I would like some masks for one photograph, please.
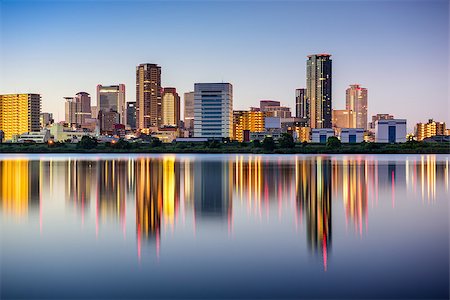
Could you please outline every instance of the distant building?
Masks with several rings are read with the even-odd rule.
[[[0,130],[3,131],[5,140],[11,140],[14,135],[19,135],[26,132],[33,132],[41,130],[40,129],[41,96],[38,94],[9,94],[5,95],[0,95]]]
[[[97,87],[97,101],[98,111],[102,110],[103,112],[110,111],[115,111],[119,113],[119,124],[126,124],[126,107],[125,88],[124,84],[105,86],[99,84]]]
[[[281,131],[273,130],[269,131],[267,130],[263,132],[250,132],[249,135],[249,140],[251,141],[260,140],[258,141],[263,141],[266,137],[270,137],[274,139],[274,140],[278,140],[281,136],[282,135]]]
[[[265,108],[268,106],[280,106],[280,101],[268,100],[260,100],[260,111],[261,111],[265,112]]]
[[[126,112],[127,110],[127,116],[126,121],[127,119],[127,125],[129,125],[132,131],[136,129],[136,102],[127,102],[127,107]]]
[[[98,117],[99,107],[97,106],[91,106],[91,118],[93,118],[97,119]]]
[[[264,120],[264,125],[265,129],[269,130],[272,129],[281,129],[281,118],[277,117],[265,117]]]
[[[161,121],[161,67],[156,64],[141,64],[136,67],[136,125],[138,129],[143,129],[154,128],[155,130],[160,127]]]
[[[194,86],[194,137],[221,138],[232,138],[233,106],[233,96],[232,85],[229,83],[196,83]]]
[[[352,125],[354,119],[353,116],[353,110],[349,110],[345,109],[347,110],[332,110],[332,127],[335,128],[353,128]]]
[[[331,118],[332,120],[332,62],[330,54],[315,54],[308,56],[306,78],[306,98],[308,99],[309,107],[309,112],[310,128],[332,128]]]
[[[293,131],[294,134],[293,135],[294,137],[297,142],[309,142],[311,137],[311,129],[308,127],[295,127]]]
[[[377,114],[373,116],[372,115],[372,120],[369,124],[369,130],[374,132],[375,130],[375,122],[378,120],[390,120],[394,119],[394,116],[389,114]]]
[[[264,113],[260,111],[233,111],[233,139],[242,142],[246,140],[244,137],[244,132],[247,131],[250,133],[253,132],[261,132],[265,131],[264,122]]]
[[[100,131],[101,134],[113,134],[115,127],[115,125],[120,124],[120,116],[118,112],[112,110],[106,111],[100,110],[99,113],[98,119]]]
[[[184,93],[184,125],[186,130],[193,131],[194,125],[194,92],[186,92],[188,93]]]
[[[40,114],[40,126],[41,128],[45,128],[46,127],[52,123],[53,123],[53,115],[52,113],[44,112]]]
[[[406,119],[393,119],[389,120],[379,120],[375,121],[375,141],[378,143],[401,143],[406,142],[406,123],[407,125]]]
[[[262,111],[266,113],[266,116],[276,117],[283,118],[291,118],[292,116],[290,107],[280,106],[265,106],[263,111],[262,109]]]
[[[364,141],[364,129],[362,128],[341,128],[340,133],[340,139],[342,143],[360,143]]]
[[[27,132],[16,136],[14,142],[21,143],[33,142],[34,143],[46,143],[48,142],[50,138],[50,134],[49,130],[45,129],[43,129],[43,130],[35,132]]]
[[[314,143],[326,143],[329,137],[331,137],[335,136],[334,134],[334,130],[330,128],[319,128],[321,129],[313,128],[315,129],[311,129],[311,141]]]
[[[54,140],[57,141],[64,141],[69,140],[72,142],[76,142],[80,141],[83,136],[88,135],[93,135],[95,134],[91,133],[78,129],[76,129],[65,127],[60,123],[54,123],[50,128],[50,133]]]
[[[158,129],[160,130],[154,131],[151,134],[152,137],[155,137],[162,141],[164,143],[170,143],[177,139],[179,136],[179,132],[178,128],[174,127],[167,127],[163,128]]]
[[[432,119],[428,119],[428,123],[418,123],[416,124],[415,133],[417,141],[421,141],[425,139],[425,138],[432,137],[438,135],[445,135],[446,130],[446,126],[445,122],[437,122]]]
[[[366,131],[368,129],[367,122],[367,112],[368,108],[367,93],[367,88],[362,88],[359,84],[354,84],[349,87],[346,91],[346,110],[351,110],[353,113],[351,122],[349,128],[362,128]]]
[[[91,118],[91,99],[89,94],[85,92],[78,92],[75,97],[64,97],[65,101],[65,120],[70,126],[79,127],[85,123],[85,118]]]
[[[180,98],[175,88],[171,87],[163,88],[161,109],[162,113],[161,123],[161,127],[179,127],[180,123]]]
[[[296,115],[294,115],[298,118],[306,118],[306,120],[309,116],[309,105],[307,99],[306,93],[306,89],[302,88],[298,89],[296,89],[295,94],[296,111]]]

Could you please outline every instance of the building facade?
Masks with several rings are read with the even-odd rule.
[[[375,141],[378,143],[401,143],[406,142],[406,128],[407,124],[406,119],[392,119],[388,120],[379,120],[375,121]]]
[[[340,133],[340,139],[342,143],[359,143],[363,142],[364,138],[364,129],[362,128],[341,128]]]
[[[421,141],[427,138],[439,135],[446,135],[446,123],[444,122],[437,122],[432,119],[428,119],[428,123],[417,123],[415,129],[415,134],[417,141]]]
[[[136,128],[141,129],[153,128],[155,129],[159,128],[161,121],[161,67],[156,64],[141,64],[136,67]]]
[[[163,88],[162,99],[161,110],[162,112],[161,127],[179,127],[180,119],[180,98],[175,88],[171,87]]]
[[[311,129],[311,141],[314,143],[326,143],[329,137],[331,137],[335,136],[334,134],[334,130],[329,128],[317,128],[315,129]]]
[[[194,126],[194,92],[186,92],[188,93],[184,93],[184,125],[186,130],[191,131],[193,130]]]
[[[11,140],[14,135],[19,135],[26,132],[33,132],[41,130],[40,129],[41,96],[38,94],[9,94],[5,95],[0,95],[0,130],[3,131],[5,140]]]
[[[80,127],[81,125],[86,123],[86,119],[91,117],[91,99],[89,94],[85,92],[78,92],[75,97],[64,97],[65,101],[65,122],[69,124],[69,126]]]
[[[229,83],[196,83],[194,86],[194,137],[221,138],[232,138],[233,106],[233,96],[232,85]]]
[[[44,128],[49,125],[53,122],[53,115],[52,113],[44,112],[40,114],[40,127],[43,128]]]
[[[265,105],[264,110],[262,110],[266,115],[267,116],[283,118],[291,118],[292,116],[291,109],[290,107],[282,106],[266,106]]]
[[[306,89],[302,88],[298,89],[296,89],[295,94],[296,112],[295,116],[297,117],[295,118],[308,118],[309,116],[309,106],[306,95]]]
[[[122,124],[127,124],[126,119],[126,107],[125,88],[124,84],[105,86],[99,84],[97,87],[97,106],[99,111],[102,110],[103,112],[112,111],[116,111],[119,115],[119,122]]]
[[[309,102],[309,112],[310,128],[332,128],[332,123],[332,64],[331,55],[327,54],[315,54],[308,56],[307,64],[306,85],[306,97]]]
[[[353,123],[353,110],[349,110],[345,109],[347,110],[332,110],[332,127],[335,128],[354,128],[351,126]]]
[[[247,131],[250,133],[253,132],[261,132],[265,131],[265,122],[264,124],[265,117],[263,112],[259,111],[233,111],[233,139],[242,142],[245,140],[244,136],[244,132]]]
[[[359,84],[354,84],[349,87],[346,91],[346,110],[350,110],[353,112],[352,117],[352,122],[348,128],[362,128],[366,131],[368,129],[367,122],[367,113],[368,107],[367,92],[367,88],[362,88]]]
[[[262,111],[264,112],[267,106],[280,106],[280,101],[268,100],[260,100],[260,111]]]
[[[131,131],[136,129],[136,102],[127,102],[126,107],[127,107],[126,110],[127,118],[126,116],[127,125],[130,126]]]

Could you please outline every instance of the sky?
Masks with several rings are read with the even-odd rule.
[[[345,109],[345,90],[351,84],[357,83],[368,89],[369,117],[377,113],[389,113],[398,118],[408,118],[408,128],[411,132],[416,122],[425,122],[430,118],[450,124],[449,95],[449,0],[333,1],[110,1],[106,0],[44,1],[0,0],[0,93],[38,93],[42,95],[42,111],[53,112],[57,122],[64,119],[64,97],[73,96],[82,90],[92,95],[92,105],[96,105],[96,85],[125,84],[127,101],[135,101],[135,69],[139,63],[156,63],[162,67],[162,87],[176,87],[179,95],[192,90],[195,82],[229,82],[233,84],[233,109],[247,109],[251,106],[258,106],[261,99],[279,100],[295,112],[295,89],[306,86],[306,56],[315,53],[330,53],[333,61],[332,109]]]

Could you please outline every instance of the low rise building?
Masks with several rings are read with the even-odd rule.
[[[360,143],[364,141],[364,129],[362,128],[341,128],[340,133],[340,139],[342,143]]]
[[[95,134],[93,133],[81,130],[77,130],[72,128],[66,127],[62,124],[58,123],[54,124],[50,127],[50,133],[54,140],[56,141],[60,141],[61,142],[69,140],[72,142],[76,142],[80,141],[83,136],[87,135],[94,136]]]
[[[13,137],[13,142],[22,143],[32,142],[33,143],[46,143],[48,142],[50,138],[50,134],[49,130],[45,129],[42,130],[37,132],[27,132]]]
[[[406,133],[407,135],[406,129],[407,123],[406,119],[390,119],[386,120],[375,120],[375,141],[378,143],[401,143],[406,142]]]
[[[326,143],[329,137],[331,137],[335,136],[334,134],[334,130],[330,128],[313,128],[315,129],[311,129],[311,139],[312,143]]]
[[[280,130],[267,130],[263,132],[250,132],[249,135],[249,140],[252,141],[257,140],[262,141],[267,137],[271,137],[275,140],[278,140],[281,136],[282,134]]]
[[[446,126],[445,122],[437,122],[432,119],[428,119],[428,123],[417,123],[415,129],[415,133],[416,139],[417,141],[421,141],[425,139],[426,138],[432,137],[438,135],[445,135],[446,127]]]

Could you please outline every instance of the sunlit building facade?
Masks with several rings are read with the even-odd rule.
[[[184,125],[186,130],[192,131],[194,127],[194,92],[186,92],[188,93],[184,93]]]
[[[310,128],[331,128],[332,126],[332,62],[330,54],[316,54],[308,56],[307,64],[306,85],[306,97],[309,102],[309,110]]]
[[[136,121],[138,129],[145,129],[152,128],[157,129],[161,123],[161,67],[156,64],[141,64],[136,67]]]
[[[97,87],[97,105],[100,111],[106,112],[110,111],[114,111],[118,112],[119,116],[119,122],[122,124],[127,124],[126,119],[127,116],[126,111],[125,88],[124,84],[105,86],[99,84]]]
[[[244,141],[244,131],[253,132],[265,132],[265,113],[260,111],[233,111],[233,139],[242,142]]]
[[[354,84],[349,87],[346,91],[346,110],[350,110],[353,112],[350,126],[347,128],[361,128],[365,130],[368,130],[367,123],[367,109],[368,111],[367,88],[362,88],[359,84]]]
[[[179,127],[180,117],[180,98],[175,88],[171,87],[163,88],[162,98],[162,102],[161,106],[162,114],[161,127]]]
[[[134,130],[136,129],[136,102],[127,102],[126,107],[127,107],[126,112],[127,110],[127,117],[126,122],[127,120],[127,125],[130,126],[131,129]]]
[[[428,119],[428,123],[418,123],[416,124],[415,133],[417,141],[421,141],[425,139],[425,138],[432,137],[438,135],[445,135],[446,133],[446,123],[444,122],[437,122],[432,119]]]
[[[5,140],[10,140],[15,135],[19,135],[26,132],[40,131],[41,95],[37,94],[8,94],[6,95],[0,95],[0,130],[3,131]]]
[[[233,130],[232,121],[233,123],[233,96],[232,85],[229,83],[196,83],[194,87],[194,137],[219,138],[232,138]]]
[[[354,128],[351,126],[353,122],[353,110],[349,110],[345,109],[347,110],[332,110],[332,127],[335,128]]]

